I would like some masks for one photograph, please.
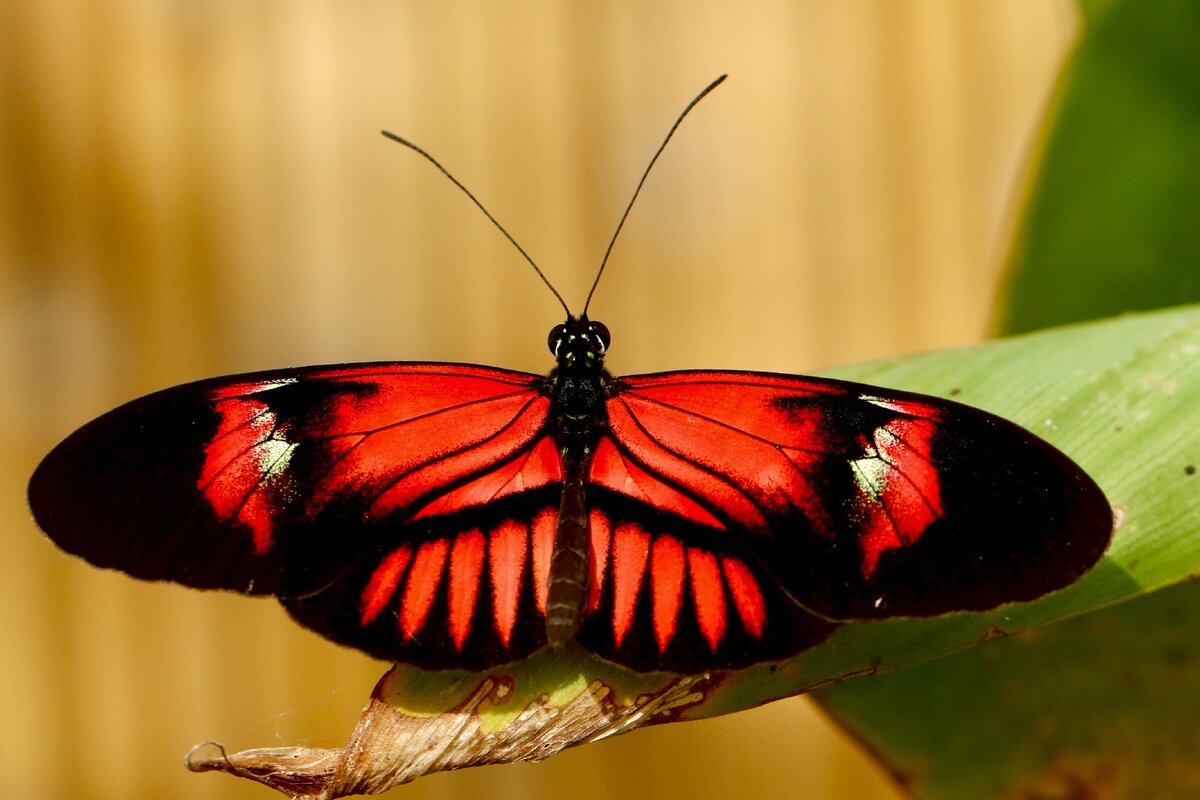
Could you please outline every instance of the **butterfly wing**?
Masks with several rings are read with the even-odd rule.
[[[546,593],[563,470],[546,424],[550,403],[544,378],[463,364],[380,364],[279,371],[193,383],[136,400],[83,427],[48,455],[30,482],[30,502],[40,526],[65,550],[137,577],[277,596],[298,621],[330,638],[384,658],[436,667],[485,667],[520,658],[543,645]],[[1008,422],[959,404],[846,383],[757,373],[691,372],[617,380],[589,472],[591,576],[580,642],[603,657],[637,669],[699,670],[739,666],[792,655],[824,639],[842,619],[983,609],[1038,596],[1071,582],[1099,558],[1108,540],[1112,516],[1100,490],[1065,456]]]
[[[277,596],[300,621],[325,635],[381,656],[443,666],[512,660],[545,642],[541,622],[525,608],[533,601],[534,517],[561,492],[561,466],[545,429],[548,404],[539,376],[472,366],[436,364],[376,364],[277,371],[204,381],[162,391],[124,405],[81,428],[46,456],[31,480],[29,498],[37,522],[59,546],[99,566],[116,568],[140,578]]]
[[[584,628],[580,638],[596,649],[614,648],[627,661],[650,661],[676,654],[675,664],[745,661],[758,641],[768,653],[800,625],[793,653],[829,631],[775,598],[790,597],[804,609],[831,620],[937,615],[953,611],[990,609],[1007,602],[1029,600],[1069,584],[1100,559],[1113,529],[1110,506],[1096,484],[1063,454],[1023,429],[985,412],[945,400],[838,381],[760,373],[680,372],[622,378],[608,403],[609,433],[598,446],[589,477],[601,507],[637,502],[655,510],[637,517],[636,531],[645,544],[609,547],[614,574],[629,575],[620,562],[651,563],[619,611]],[[620,628],[647,619],[640,636],[629,637]]]

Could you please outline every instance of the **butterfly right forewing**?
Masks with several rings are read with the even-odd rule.
[[[941,399],[828,379],[749,372],[680,372],[624,378],[609,404],[612,450],[641,474],[635,490],[667,513],[680,514],[743,542],[751,558],[801,606],[834,620],[936,615],[954,611],[990,609],[1007,602],[1027,601],[1069,584],[1095,564],[1106,548],[1112,533],[1112,509],[1093,480],[1058,450],[1021,428],[983,411]]]

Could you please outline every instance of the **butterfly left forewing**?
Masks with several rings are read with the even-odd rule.
[[[537,391],[537,376],[479,367],[432,364],[373,364],[284,370],[203,381],[173,388],[133,401],[89,423],[62,442],[41,463],[31,481],[28,498],[38,523],[59,546],[97,565],[120,569],[136,577],[246,592],[298,595],[318,589],[361,553],[371,551],[379,522],[421,515],[425,505],[498,464],[510,464],[533,449],[543,430],[547,400]],[[521,476],[528,484],[553,481],[553,463],[536,462]]]

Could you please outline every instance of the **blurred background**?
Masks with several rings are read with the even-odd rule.
[[[540,372],[551,366],[544,338],[562,311],[515,252],[454,187],[420,158],[377,134],[388,127],[430,149],[492,209],[578,310],[611,232],[645,164],[678,112],[709,80],[726,71],[732,77],[693,113],[659,163],[625,229],[591,309],[615,334],[609,365],[617,373],[705,367],[807,372],[843,362],[974,342],[986,336],[1007,234],[1056,75],[1077,30],[1073,6],[1058,0],[670,3],[442,2],[7,0],[0,23],[0,486],[0,773],[4,798],[264,798],[270,791],[221,775],[189,775],[181,760],[193,743],[216,738],[229,747],[342,744],[385,665],[328,643],[292,624],[273,602],[139,583],[65,557],[39,535],[25,508],[24,484],[40,456],[75,427],[119,403],[160,387],[215,374],[311,363],[390,359],[481,362]],[[647,729],[533,764],[479,769],[426,778],[401,791],[408,798],[617,798],[631,791],[659,798],[898,798],[886,777],[800,698],[722,719]]]

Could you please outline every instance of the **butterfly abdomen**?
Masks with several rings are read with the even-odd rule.
[[[555,651],[574,639],[580,628],[588,591],[590,526],[585,502],[584,487],[585,466],[577,460],[567,472],[563,490],[548,581],[548,592],[546,606],[546,630],[548,643]]]

